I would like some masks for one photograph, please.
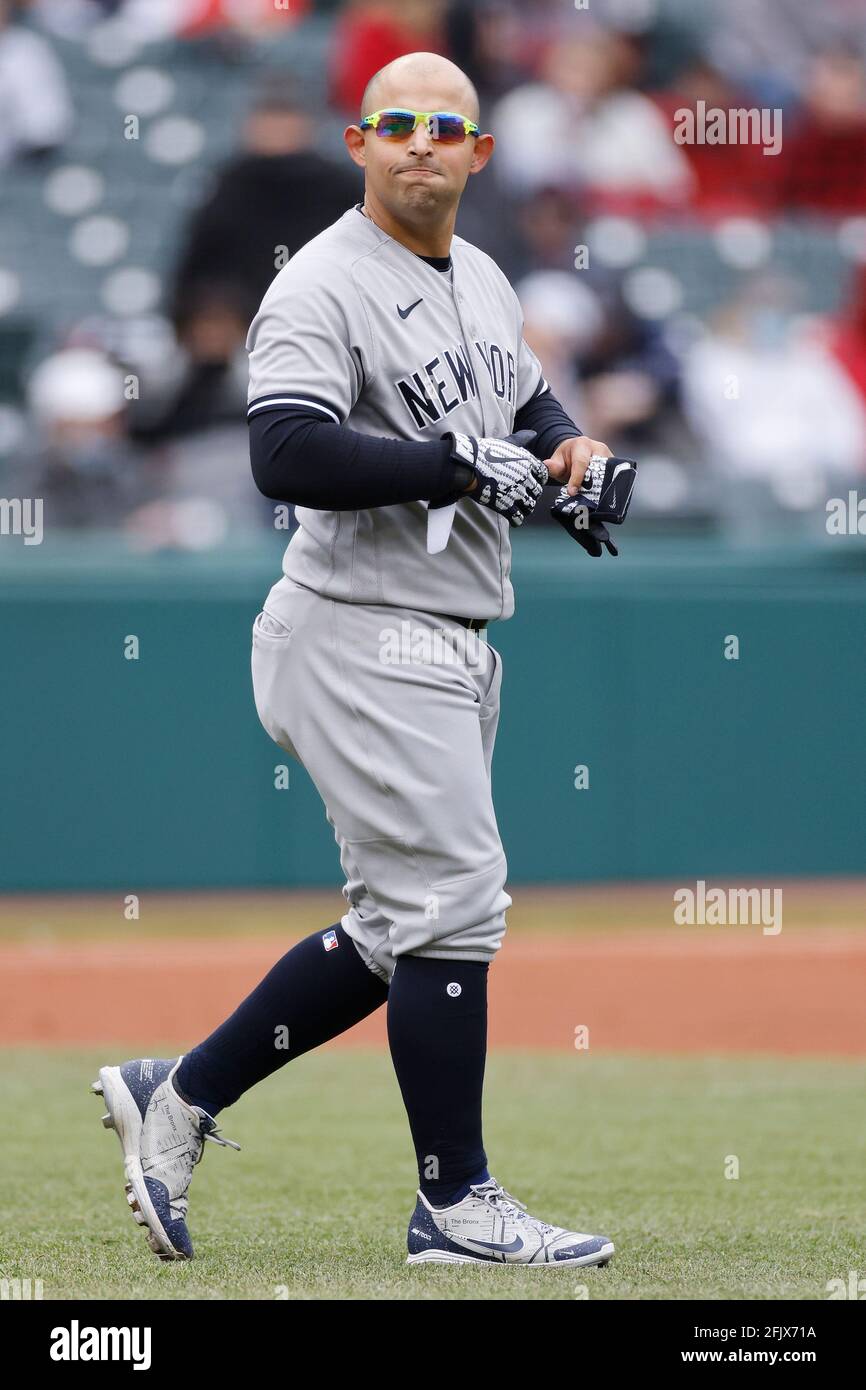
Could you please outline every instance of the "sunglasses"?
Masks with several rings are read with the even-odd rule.
[[[396,141],[410,138],[421,121],[425,122],[430,137],[435,141],[451,144],[463,143],[467,135],[479,136],[480,127],[462,115],[447,112],[429,113],[398,109],[386,109],[364,117],[360,123],[360,130],[373,129],[379,138]]]

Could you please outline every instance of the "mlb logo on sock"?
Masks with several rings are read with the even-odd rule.
[[[337,934],[335,930],[330,930],[323,934],[323,943],[325,951],[329,951],[338,948],[339,944]]]

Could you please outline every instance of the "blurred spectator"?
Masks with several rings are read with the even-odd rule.
[[[504,3],[500,0],[457,0],[449,6],[445,20],[445,31],[448,56],[467,74],[478,92],[482,107],[504,95],[533,71],[537,41],[533,42],[531,25],[521,23],[521,15],[516,5]]]
[[[273,520],[273,512],[255,488],[248,465],[248,436],[246,417],[248,364],[244,346],[248,322],[246,306],[234,287],[216,282],[201,287],[185,304],[181,345],[160,366],[158,372],[142,373],[140,398],[130,406],[130,429],[133,440],[148,447],[159,468],[159,487],[154,496],[129,518],[129,534],[136,547],[202,549],[220,543],[233,532],[250,532]]]
[[[249,37],[266,36],[278,26],[284,29],[299,22],[312,9],[312,0],[284,0],[279,4],[272,0],[173,0],[179,19],[178,27],[182,37],[193,37],[204,33],[228,29]]]
[[[244,345],[248,323],[246,303],[234,287],[216,282],[201,286],[185,303],[181,343],[156,369],[142,375],[139,399],[130,406],[130,432],[136,443],[147,446],[159,469],[159,486],[150,499],[129,518],[129,533],[133,544],[143,549],[170,548],[201,549],[221,543],[231,532],[257,530],[270,519],[267,505],[256,490],[249,471],[246,408],[248,365]]]
[[[278,26],[283,30],[296,24],[310,12],[314,0],[217,0],[33,0],[30,10],[43,28],[69,38],[78,35],[105,19],[118,19],[126,30],[142,41],[166,39],[174,35],[184,38],[227,32],[250,38],[265,37]]]
[[[836,215],[866,211],[866,71],[862,57],[852,52],[836,51],[820,54],[813,62],[804,94],[805,107],[785,136],[779,162],[779,201],[783,207],[807,209],[829,215]]]
[[[863,468],[866,451],[866,411],[851,382],[814,332],[792,313],[796,306],[796,285],[765,276],[748,283],[740,295],[716,314],[707,336],[690,347],[683,366],[684,405],[696,433],[717,469],[723,506],[754,507],[756,494],[749,490],[758,483],[779,506],[805,510],[819,505],[830,480],[851,477]]]
[[[126,431],[126,405],[123,373],[103,354],[92,349],[74,348],[62,350],[39,364],[29,382],[29,403],[33,424],[33,443],[19,461],[21,494],[45,498],[46,525],[75,528],[117,526],[147,491],[147,474],[142,458],[128,442]]]
[[[286,259],[363,197],[363,180],[357,168],[347,159],[340,164],[325,158],[314,149],[315,117],[289,75],[275,74],[267,82],[243,129],[241,151],[218,173],[213,191],[191,220],[175,273],[172,310],[179,336],[184,340],[190,303],[199,305],[202,293],[217,285],[235,295],[244,324],[241,341],[268,285]]]
[[[330,101],[354,121],[358,118],[362,96],[371,77],[384,66],[403,54],[414,51],[430,51],[446,54],[444,26],[446,0],[350,0],[338,18],[333,34],[330,68]]]
[[[540,187],[532,196],[515,204],[510,214],[517,231],[526,268],[541,268],[562,269],[573,265],[580,205],[579,198],[572,192],[556,187]],[[493,155],[494,161],[498,156],[497,149]]]
[[[171,363],[165,363],[158,379],[150,378],[130,413],[133,436],[145,443],[158,443],[224,423],[235,423],[245,418],[246,406],[247,365],[244,346],[249,320],[246,302],[233,286],[216,281],[200,286],[186,298],[180,332],[180,344]]]
[[[859,395],[866,411],[866,265],[859,268],[854,281],[851,302],[845,311],[822,326],[822,339],[828,351],[843,370]]]
[[[62,145],[70,132],[73,114],[64,73],[49,44],[44,37],[15,23],[11,0],[0,0],[0,166],[18,157],[42,155]]]
[[[732,142],[722,144],[692,143],[679,146],[690,167],[692,184],[689,202],[691,209],[710,218],[734,215],[770,209],[774,203],[780,155],[765,155],[761,144]],[[670,90],[655,94],[655,101],[664,115],[668,129],[674,131],[677,112],[684,109],[695,111],[700,100],[708,110],[752,109],[755,105],[754,97],[730,82],[707,61],[695,60],[685,67]]]
[[[623,453],[644,457],[648,449],[668,460],[668,467],[677,471],[675,460],[691,461],[695,449],[678,407],[679,363],[656,326],[631,314],[623,302],[618,281],[609,275],[542,270],[529,275],[515,286],[524,312],[524,337],[539,359],[551,388],[582,432],[603,439]],[[547,514],[542,507],[529,520],[530,527],[543,522]]]
[[[248,536],[268,524],[274,526],[274,513],[255,488],[248,465],[248,431],[242,416],[241,423],[219,425],[184,436],[164,445],[159,457],[163,475],[159,492],[129,515],[124,526],[132,544],[139,549],[175,549],[204,550],[218,545],[230,537]]]
[[[113,18],[122,13],[130,0],[64,0],[63,4],[58,5],[55,0],[32,0],[27,6],[28,14],[47,32],[69,38],[78,38],[94,25],[107,19]],[[154,0],[154,9],[161,0]]]
[[[671,127],[654,103],[635,88],[641,56],[636,42],[626,35],[589,29],[579,37],[564,38],[550,44],[537,81],[522,85],[500,101],[492,114],[492,127],[499,143],[495,168],[510,190],[527,198],[543,186],[579,191],[587,209],[639,213],[684,204],[693,183],[686,156],[673,140]]]
[[[585,417],[584,403],[578,378],[577,360],[601,335],[604,316],[599,298],[573,274],[564,271],[544,270],[529,275],[514,287],[524,312],[524,337],[543,365],[544,375],[556,397],[578,425]]]
[[[602,329],[581,355],[580,365],[586,409],[587,429],[596,438],[616,438],[619,442],[645,441],[650,433],[657,437],[664,433],[668,415],[678,398],[679,362],[666,343],[661,326],[631,313],[623,302],[618,285],[611,285],[601,299],[605,310]]]
[[[710,26],[709,47],[714,65],[729,76],[735,84],[747,84],[760,105],[790,105],[802,87],[813,55],[847,42],[866,55],[866,34],[862,0],[799,0],[774,0],[768,4],[755,4],[755,0],[726,0],[725,6],[712,6],[712,12],[703,16],[704,27]]]

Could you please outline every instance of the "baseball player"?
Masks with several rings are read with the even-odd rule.
[[[503,670],[499,653],[481,635],[489,622],[511,617],[510,530],[531,514],[549,478],[562,485],[560,507],[571,508],[591,460],[603,468],[611,450],[583,436],[551,394],[537,359],[524,341],[521,307],[509,283],[489,256],[453,233],[458,205],[468,178],[489,163],[495,138],[480,131],[478,96],[464,72],[440,55],[413,52],[378,72],[367,87],[360,121],[344,131],[348,154],[365,172],[365,198],[302,248],[274,279],[249,330],[251,458],[254,478],[265,496],[296,505],[298,525],[252,633],[252,683],[259,719],[277,744],[305,766],[323,800],[340,851],[346,907],[343,917],[292,948],[216,1031],[179,1059],[141,1059],[102,1069],[95,1084],[123,1146],[128,1200],[154,1251],[165,1260],[193,1256],[186,1221],[190,1180],[208,1139],[224,1145],[214,1117],[264,1077],[386,1005],[389,1046],[415,1146],[420,1184],[408,1234],[408,1262],[602,1266],[614,1254],[611,1240],[538,1221],[489,1174],[480,1112],[486,1049],[488,970],[506,931],[506,864],[491,797],[491,766]],[[571,533],[593,555],[613,546],[599,521]]]

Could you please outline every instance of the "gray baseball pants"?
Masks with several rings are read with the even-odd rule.
[[[252,628],[252,674],[256,710],[263,726],[278,745],[303,764],[319,792],[339,846],[348,908],[341,922],[370,968],[388,981],[400,954],[489,961],[499,948],[511,899],[505,890],[506,862],[496,823],[491,792],[491,765],[498,718],[502,672],[501,657],[484,638],[436,615],[413,610],[336,601],[283,577],[271,590]]]

